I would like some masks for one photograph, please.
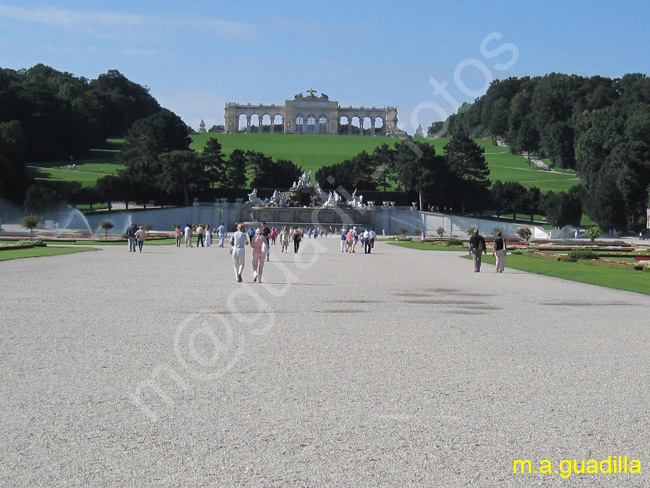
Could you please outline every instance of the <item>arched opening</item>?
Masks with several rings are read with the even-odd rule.
[[[319,118],[318,125],[318,133],[321,134],[326,134],[327,132],[327,118],[323,115],[322,114]]]
[[[344,135],[349,133],[349,126],[350,122],[348,116],[344,115],[339,118],[339,128],[338,132],[340,135]]]
[[[378,136],[385,136],[385,128],[384,121],[383,117],[376,117],[375,120],[375,127],[374,134]]]
[[[302,115],[297,115],[295,121],[295,133],[303,133],[304,131],[304,119]]]
[[[314,116],[310,115],[307,120],[307,133],[311,134],[315,133],[315,126],[316,120]]]
[[[264,133],[270,133],[271,131],[271,126],[272,122],[270,114],[264,114],[261,119],[261,132]]]
[[[369,116],[367,116],[362,119],[362,124],[363,130],[362,135],[372,135],[372,118]]]
[[[248,117],[244,114],[240,114],[238,117],[238,123],[237,132],[247,132],[248,126]]]
[[[252,133],[256,133],[261,132],[260,128],[261,130],[260,118],[258,114],[253,114],[250,118],[250,132]]]
[[[361,118],[358,116],[352,116],[349,131],[348,133],[352,135],[359,135],[361,131]]]
[[[281,114],[275,114],[272,118],[272,128],[274,133],[283,133],[284,131],[284,122],[283,118]]]

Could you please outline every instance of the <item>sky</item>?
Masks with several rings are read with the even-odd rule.
[[[470,102],[487,91],[490,81],[512,77],[544,75],[553,72],[617,78],[627,73],[650,73],[650,53],[650,2],[633,0],[625,2],[599,1],[461,1],[331,1],[318,4],[294,1],[245,1],[87,0],[54,1],[0,0],[0,68],[25,69],[40,63],[90,80],[114,68],[132,81],[147,87],[162,106],[171,110],[196,129],[202,118],[208,127],[224,123],[225,102],[279,104],[311,88],[344,106],[397,106],[400,127],[412,134],[419,124],[425,129],[434,121],[444,119],[465,102]]]

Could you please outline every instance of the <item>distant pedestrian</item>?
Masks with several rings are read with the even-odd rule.
[[[270,262],[270,241],[271,229],[267,226],[266,222],[261,222],[261,228],[262,234],[266,240],[266,245],[267,243],[266,250],[266,260]]]
[[[342,227],[341,229],[340,242],[341,252],[343,252],[347,250],[346,247],[346,237],[347,233],[345,228]]]
[[[211,225],[206,225],[204,233],[205,237],[205,241],[206,247],[211,247],[212,243],[212,230],[210,226]]]
[[[494,252],[496,259],[496,264],[495,271],[499,273],[503,272],[505,267],[506,251],[506,244],[505,239],[502,238],[502,232],[498,230],[496,240],[495,238]]]
[[[135,233],[135,239],[136,239],[140,254],[142,251],[144,242],[146,238],[145,230],[144,230],[143,226],[140,226],[138,230]]]
[[[182,232],[181,228],[179,224],[176,224],[174,229],[175,233],[176,243],[176,247],[180,247],[181,246]]]
[[[292,235],[292,239],[294,244],[294,253],[298,252],[303,235],[300,229],[299,228],[295,228]]]
[[[289,240],[289,232],[286,226],[283,226],[283,227],[279,235],[281,248],[281,252],[287,252],[288,248]]]
[[[138,227],[133,223],[135,222],[130,222],[130,224],[128,228],[127,229],[126,234],[129,246],[129,252],[136,252],[136,239],[135,235],[138,229]]]
[[[486,253],[486,246],[485,239],[479,233],[478,229],[474,229],[474,234],[470,237],[469,242],[469,251],[473,256],[474,268],[474,272],[480,272],[481,265],[482,255]]]
[[[220,226],[218,227],[217,232],[219,239],[219,247],[223,248],[224,246],[224,240],[227,233],[226,228],[223,222],[222,222]]]
[[[253,260],[252,259],[253,275],[253,281],[256,281],[262,284],[262,277],[269,244],[260,227],[255,232],[255,236],[251,244]]]
[[[245,228],[243,224],[239,224],[237,227],[237,231],[231,236],[230,243],[234,269],[237,281],[242,283],[242,274],[245,263],[245,246],[248,245],[248,238],[246,233],[245,235]]]
[[[199,245],[200,244],[202,248],[203,246],[204,248],[204,228],[200,225],[202,224],[198,224],[196,228],[197,240],[196,244],[198,249]]]
[[[184,236],[186,249],[188,247],[193,247],[192,244],[191,240],[192,236],[192,232],[191,225],[188,223],[184,229]]]

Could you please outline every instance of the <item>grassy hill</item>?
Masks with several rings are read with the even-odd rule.
[[[313,175],[321,166],[329,165],[349,159],[364,150],[370,153],[377,147],[385,143],[392,146],[400,139],[384,137],[278,134],[193,134],[191,148],[200,152],[208,139],[216,136],[223,148],[224,154],[229,155],[235,149],[259,151],[275,159],[289,159],[305,170],[311,170]],[[510,154],[508,148],[497,146],[486,140],[477,140],[478,144],[485,149],[485,155],[490,171],[490,180],[517,181],[526,187],[537,186],[543,191],[551,190],[558,191],[566,190],[579,183],[576,174],[544,171],[529,166],[523,156]],[[30,172],[36,179],[50,179],[70,181],[81,181],[84,186],[92,186],[98,178],[108,174],[115,174],[123,167],[114,162],[115,146],[120,140],[111,140],[112,146],[110,150],[103,149],[96,152],[97,159],[75,161],[77,167],[77,171],[68,171],[66,162],[43,164],[30,167]],[[438,154],[442,154],[448,139],[421,139],[434,145]]]

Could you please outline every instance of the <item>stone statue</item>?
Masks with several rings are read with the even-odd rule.
[[[196,132],[201,133],[205,133],[207,132],[205,124],[203,120],[204,119],[201,119],[199,124],[198,131]]]
[[[359,196],[359,197],[356,196],[357,190],[356,188],[355,190],[351,196],[353,197],[346,203],[350,206],[354,208],[360,208],[364,207],[363,202],[362,204],[363,196]]]
[[[249,194],[248,195],[249,199],[249,203],[254,205],[258,205],[269,202],[267,198],[267,200],[263,200],[257,197],[257,190],[255,189]]]
[[[415,137],[422,138],[420,137],[424,137],[423,129],[421,125],[418,125],[418,126],[415,133]]]
[[[323,203],[323,207],[332,207],[336,205],[336,201],[335,200],[334,195],[332,192],[328,192],[328,196],[327,200]]]

